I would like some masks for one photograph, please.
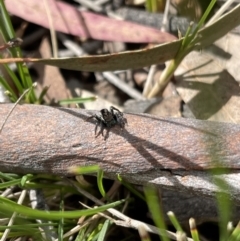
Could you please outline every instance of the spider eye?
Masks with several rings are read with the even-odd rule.
[[[108,112],[108,110],[106,109],[102,109],[101,112],[103,114],[107,114]]]

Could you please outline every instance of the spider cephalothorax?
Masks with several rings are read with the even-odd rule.
[[[125,117],[124,119],[123,113],[116,108],[112,106],[110,107],[110,111],[107,109],[103,109],[100,111],[101,115],[97,115],[97,114],[94,115],[89,117],[88,119],[93,118],[95,118],[98,122],[95,129],[95,134],[99,125],[102,127],[99,133],[100,134],[101,132],[103,136],[103,132],[104,128],[108,128],[118,125],[122,128],[124,128],[127,121]]]

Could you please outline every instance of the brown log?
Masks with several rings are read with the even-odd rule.
[[[93,111],[32,105],[18,105],[7,121],[0,135],[0,171],[18,173],[43,173],[63,175],[69,175],[68,167],[75,166],[99,165],[109,178],[116,178],[116,174],[119,174],[130,182],[140,184],[150,183],[170,189],[208,195],[213,196],[217,189],[214,183],[214,176],[210,175],[208,170],[222,169],[221,177],[225,177],[230,185],[229,189],[232,199],[240,201],[239,190],[240,176],[239,172],[240,166],[240,125],[180,118],[158,118],[153,116],[141,114],[124,114],[129,124],[122,130],[118,125],[108,130],[104,130],[104,136],[100,135],[96,137],[94,132],[96,124],[94,119],[86,121],[87,117],[99,111]],[[0,123],[3,123],[13,104],[2,104],[0,110]]]

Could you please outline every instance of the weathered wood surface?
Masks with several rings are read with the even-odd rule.
[[[217,168],[228,168],[228,173],[218,175],[227,179],[231,196],[236,201],[240,201],[240,176],[239,172],[240,166],[240,125],[179,118],[158,118],[150,115],[124,114],[128,121],[126,128],[122,130],[117,126],[110,130],[106,139],[100,135],[95,138],[95,120],[85,121],[88,117],[97,111],[93,111],[32,105],[18,105],[10,116],[0,135],[0,171],[4,172],[25,173],[45,173],[63,175],[68,175],[68,168],[72,166],[82,166],[98,164],[109,178],[115,178],[116,173],[133,183],[143,184],[150,183],[175,190],[204,194],[211,197],[217,189],[211,176],[207,170]],[[11,104],[1,104],[0,109],[0,124],[4,121],[12,106]]]

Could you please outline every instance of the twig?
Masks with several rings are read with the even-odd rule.
[[[167,0],[166,3],[165,7],[164,12],[162,23],[161,31],[164,32],[167,30],[168,15],[170,6],[170,0]]]
[[[215,13],[213,17],[209,20],[205,26],[207,26],[205,27],[209,26],[219,19],[221,16],[227,9],[235,0],[230,0],[226,1],[223,5],[217,12],[218,13]],[[240,7],[240,4],[239,5]]]
[[[114,74],[111,72],[103,72],[103,76],[112,84],[114,85],[134,99],[144,99],[144,98],[139,91],[136,90],[127,84],[125,83]],[[64,45],[78,56],[85,54],[85,52],[82,48],[72,41],[67,39],[64,34],[58,34]]]
[[[58,33],[57,35],[58,37],[62,42],[65,47],[70,50],[77,56],[81,56],[86,54],[86,52],[77,44],[73,41],[67,38],[66,35],[62,34],[63,33]]]
[[[152,225],[147,224],[137,220],[132,219],[115,209],[111,208],[107,210],[107,211],[116,217],[120,219],[121,220],[114,220],[115,224],[119,225],[120,226],[132,228],[137,229],[139,229],[140,226],[144,226],[147,231],[153,233],[158,234],[162,234],[162,231],[156,227]],[[80,193],[99,205],[104,205],[104,203],[96,198],[92,195],[83,189],[79,187],[76,183],[69,179],[68,180]],[[167,231],[166,232],[169,238],[174,239],[176,239],[176,235],[173,232]],[[188,241],[192,241],[192,239],[188,237]]]
[[[38,190],[33,189],[29,190],[29,198],[31,203],[31,207],[34,209],[43,210],[48,211],[49,209],[44,199],[44,195],[42,191],[43,190]],[[42,226],[40,229],[41,232],[42,230],[43,239],[50,240],[48,241],[52,240],[52,241],[56,239],[57,235],[57,234],[55,231],[53,226],[52,225],[52,221],[47,221],[48,225],[46,226]],[[36,222],[40,224],[45,223],[46,223],[46,220],[36,219]]]
[[[96,12],[101,12],[103,11],[102,7],[98,4],[97,5],[94,1],[84,0],[75,0],[75,2],[77,2],[86,7],[89,9],[90,9]]]
[[[0,135],[2,131],[2,129],[3,129],[6,122],[13,111],[14,109],[26,94],[34,87],[36,87],[37,83],[35,83],[32,85],[33,86],[29,88],[23,92],[23,93],[15,103],[10,111],[3,122],[3,123],[0,129]]]
[[[0,136],[1,141],[0,152],[1,157],[0,168],[1,172],[28,173],[44,173],[60,175],[72,175],[67,169],[73,166],[99,165],[107,177],[115,179],[117,174],[130,183],[143,184],[151,184],[169,189],[214,197],[219,190],[214,183],[214,178],[208,172],[218,167],[224,171],[219,176],[226,180],[230,187],[227,191],[233,200],[240,203],[240,172],[240,154],[239,150],[240,134],[240,125],[227,123],[178,118],[158,118],[154,116],[137,114],[123,114],[129,123],[122,131],[118,125],[108,130],[104,130],[104,135],[107,131],[109,136],[101,136],[95,137],[94,133],[96,122],[92,120],[86,121],[87,117],[100,112],[77,109],[59,108],[31,105],[17,105]],[[0,110],[0,122],[4,120],[12,108],[13,104],[2,104]]]
[[[24,190],[22,191],[17,203],[20,204],[22,204],[24,200],[27,193],[27,190]],[[10,231],[10,229],[6,229],[2,235],[2,237],[0,241],[5,241],[7,238]],[[13,223],[17,214],[17,213],[14,212],[12,215],[12,216],[8,223],[8,226],[12,226]]]
[[[119,78],[111,72],[102,72],[103,75],[109,82],[117,87],[134,99],[141,100],[141,99],[145,99],[140,92],[130,86],[124,82]]]
[[[43,1],[44,5],[48,20],[49,24],[51,39],[52,46],[53,50],[53,57],[56,58],[58,57],[58,48],[57,43],[56,32],[54,27],[52,15],[50,14],[52,14],[49,7],[49,1],[47,0],[45,0]]]
[[[149,93],[153,86],[153,78],[154,74],[156,71],[156,69],[157,65],[152,65],[150,68],[147,78],[144,88],[143,92],[143,96],[147,97]]]

